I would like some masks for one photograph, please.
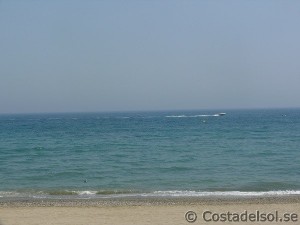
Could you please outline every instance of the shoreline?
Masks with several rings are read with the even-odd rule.
[[[217,196],[193,197],[116,197],[112,198],[110,197],[106,198],[72,199],[73,198],[66,199],[42,198],[38,199],[30,198],[0,198],[0,207],[48,207],[52,206],[59,207],[94,207],[117,206],[158,206],[181,205],[215,205],[230,204],[234,205],[241,204],[300,204],[300,195],[295,195],[293,196],[267,196],[259,197],[239,196],[235,197],[231,196],[225,196],[221,197]]]

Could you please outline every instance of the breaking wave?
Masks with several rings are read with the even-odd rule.
[[[178,190],[166,191],[142,192],[133,191],[129,190],[86,190],[82,191],[64,190],[57,190],[55,191],[44,191],[28,192],[24,192],[0,191],[0,198],[45,198],[49,199],[72,198],[78,199],[83,198],[105,198],[128,197],[268,197],[300,195],[300,190],[290,190],[268,191],[255,192],[233,191],[182,191]]]

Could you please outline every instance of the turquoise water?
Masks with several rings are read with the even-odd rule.
[[[33,197],[74,196],[92,197],[115,196],[152,196],[237,195],[300,194],[300,109],[275,109],[273,110],[225,110],[226,116],[219,116],[214,114],[224,111],[182,111],[160,112],[112,113],[40,114],[16,115],[0,115],[0,197],[28,196]]]

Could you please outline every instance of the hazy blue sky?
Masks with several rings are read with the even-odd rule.
[[[33,1],[1,0],[0,5],[0,113],[29,112],[99,111],[122,110],[148,110],[181,109],[277,107],[300,107],[300,1],[252,0],[221,1],[207,0],[135,0],[79,1],[69,0]]]

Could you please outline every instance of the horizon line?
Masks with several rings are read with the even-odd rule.
[[[218,108],[205,108],[199,109],[201,108],[195,109],[148,109],[142,110],[144,109],[128,110],[116,110],[88,111],[60,111],[62,112],[56,111],[52,111],[32,112],[0,112],[0,115],[21,115],[42,114],[73,114],[94,113],[123,113],[154,112],[165,112],[186,111],[211,111],[242,110],[266,110],[287,109],[300,109],[300,106],[294,107],[296,106],[291,106],[293,107],[246,107]]]

